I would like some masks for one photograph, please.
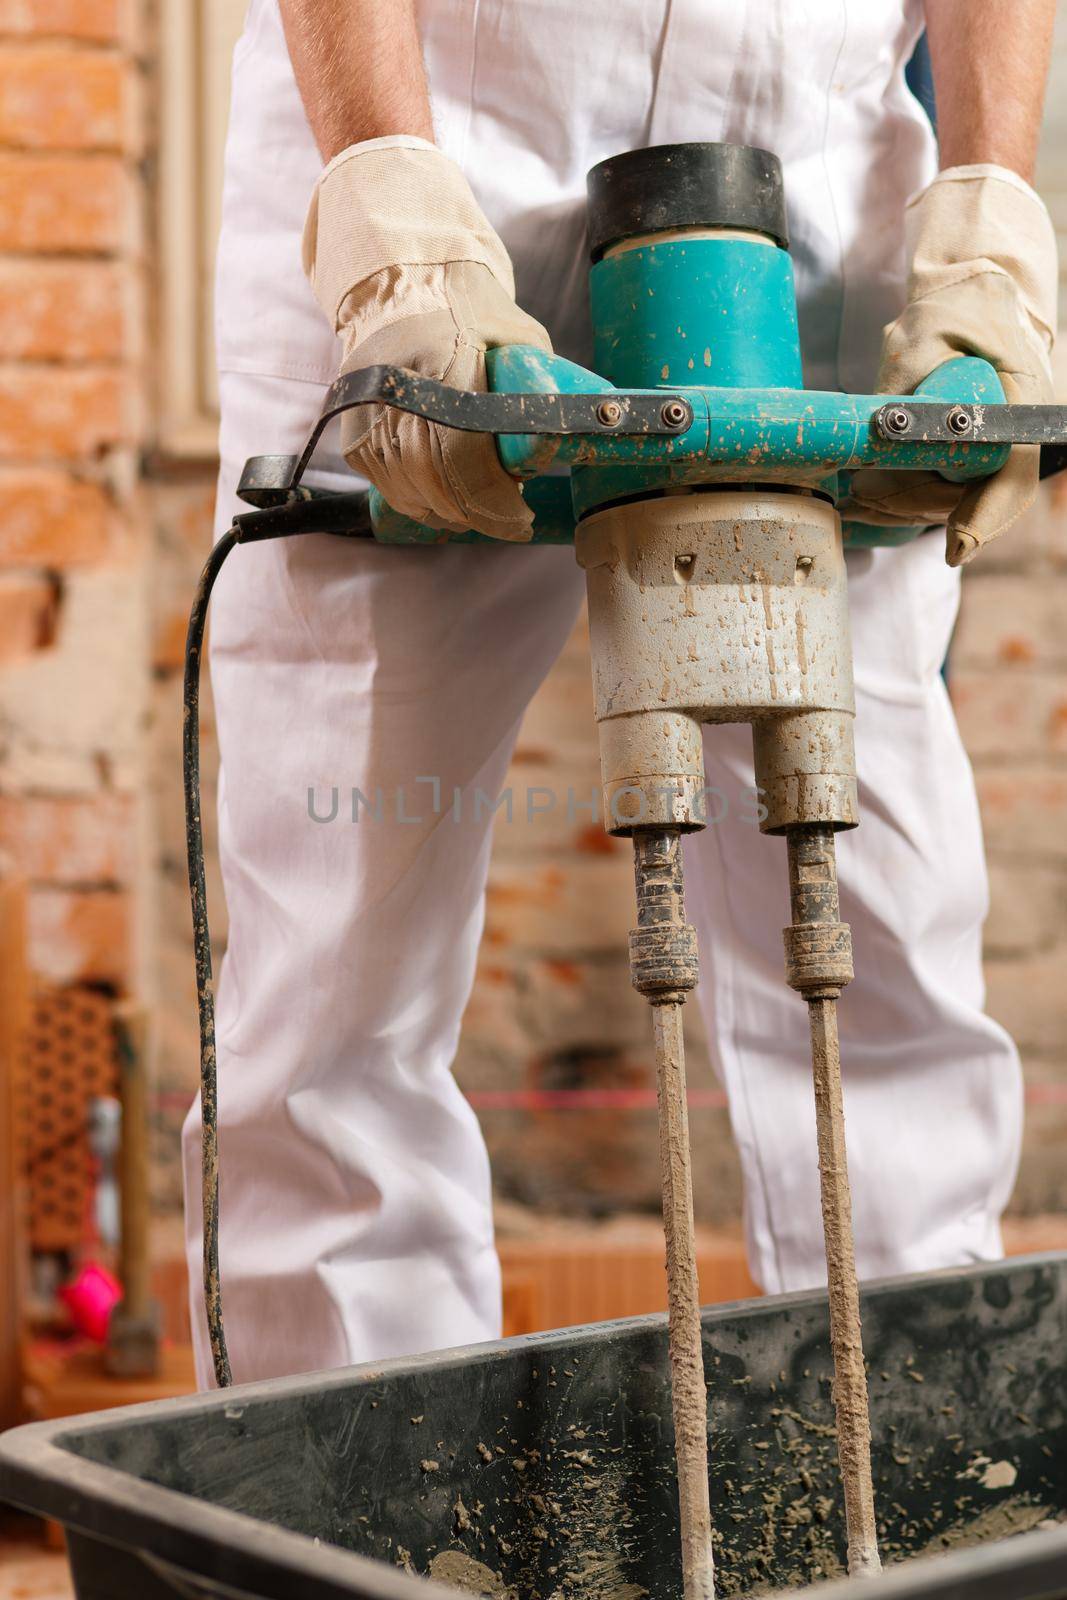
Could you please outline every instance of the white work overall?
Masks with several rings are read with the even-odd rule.
[[[228,562],[214,600],[212,670],[221,754],[220,847],[231,928],[218,999],[223,1297],[237,1381],[492,1338],[500,1325],[486,1148],[450,1071],[482,927],[490,816],[449,827],[438,817],[323,827],[307,815],[308,788],[393,792],[426,774],[466,796],[500,787],[524,710],[571,631],[584,589],[570,549],[387,549],[320,537],[260,545]],[[589,360],[583,182],[592,163],[634,147],[691,139],[759,144],[783,158],[808,386],[870,390],[882,328],[904,297],[903,204],[937,169],[932,134],[902,75],[921,25],[918,0],[425,0],[418,6],[439,144],[460,164],[514,259],[518,302],[546,325],[562,355]],[[980,945],[987,890],[974,785],[939,672],[956,614],[959,586],[936,535],[905,547],[849,555],[862,827],[839,841],[843,913],[853,928],[857,972],[842,1009],[846,1110],[859,1265],[864,1276],[931,1268],[998,1255],[998,1219],[1015,1177],[1021,1126],[1021,1074],[1010,1038],[984,1014]],[[784,846],[732,817],[688,842],[688,906],[701,938],[703,1011],[742,1161],[749,1262],[768,1292],[814,1284],[824,1277],[808,1043],[802,1002],[785,987],[780,929],[787,917]],[[288,61],[276,0],[254,0],[235,57],[217,299],[222,420],[218,528],[231,519],[237,473],[248,454],[298,449],[337,370],[338,348],[300,272],[300,232],[320,163]],[[752,781],[750,732],[741,725],[708,733],[708,783],[733,794]],[[210,1381],[199,1282],[198,1115],[186,1128],[188,1227],[200,1380]]]

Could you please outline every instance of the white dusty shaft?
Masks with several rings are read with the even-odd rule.
[[[826,1256],[838,1450],[846,1514],[848,1572],[854,1576],[874,1576],[880,1571],[872,1476],[867,1382],[862,1348],[860,1309],[845,1140],[836,999],[820,998],[809,1001],[822,1211]]]
[[[849,1573],[857,1577],[880,1572],[871,1465],[868,1395],[861,1336],[861,1324],[844,1125],[837,999],[853,973],[850,931],[840,918],[834,833],[830,827],[810,826],[791,829],[787,837],[792,923],[784,932],[787,980],[808,1002],[815,1102],[821,1200],[826,1260],[839,1461],[845,1506]]]
[[[684,1600],[712,1600],[715,1591],[708,1476],[707,1415],[693,1213],[691,1168],[681,1003],[665,1003],[652,1005],[656,1057],[662,1194],[667,1266],[670,1365],[680,1516]]]

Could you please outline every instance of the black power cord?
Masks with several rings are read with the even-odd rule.
[[[238,541],[239,531],[235,525],[216,543],[202,571],[191,610],[185,650],[183,694],[183,773],[188,871],[191,902],[200,1043],[200,1084],[202,1137],[203,1277],[206,1313],[216,1384],[222,1389],[232,1382],[222,1316],[218,1239],[219,1215],[217,1086],[213,974],[207,906],[200,790],[199,697],[202,652],[209,598],[219,571]]]
[[[191,609],[185,648],[183,690],[183,779],[188,873],[191,905],[199,1026],[202,1137],[203,1279],[206,1315],[216,1384],[220,1388],[231,1386],[232,1378],[223,1322],[219,1257],[219,1160],[214,988],[206,889],[200,786],[200,681],[204,636],[210,596],[224,562],[237,544],[311,533],[327,533],[356,538],[373,537],[365,492],[312,498],[294,496],[289,503],[239,515],[215,545],[202,570]]]

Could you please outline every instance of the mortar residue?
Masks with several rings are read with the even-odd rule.
[[[461,1549],[452,1548],[437,1553],[429,1562],[429,1575],[438,1581],[474,1595],[489,1597],[493,1600],[502,1600],[506,1597],[513,1597],[515,1592],[506,1585],[499,1574]]]
[[[662,1193],[667,1269],[669,1349],[685,1600],[710,1600],[714,1593],[714,1569],[708,1483],[707,1432],[708,1425],[694,1231],[681,1005],[663,1004],[652,1007],[656,1053]]]
[[[942,1530],[924,1546],[915,1552],[916,1558],[940,1554],[980,1544],[995,1542],[1036,1529],[1041,1524],[1063,1520],[1061,1514],[1046,1504],[1036,1503],[1025,1496],[1012,1496],[982,1510],[976,1516]]]
[[[809,1010],[822,1210],[826,1256],[838,1446],[848,1534],[848,1562],[850,1573],[877,1573],[879,1561],[873,1492],[867,1386],[861,1335],[860,1308],[853,1237],[851,1199],[846,1157],[836,1005],[833,999],[809,998]]]

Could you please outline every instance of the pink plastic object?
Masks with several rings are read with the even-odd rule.
[[[106,1268],[96,1262],[88,1262],[82,1266],[74,1280],[59,1290],[59,1298],[67,1308],[76,1329],[91,1340],[101,1344],[105,1342],[111,1312],[122,1296],[121,1285]]]

